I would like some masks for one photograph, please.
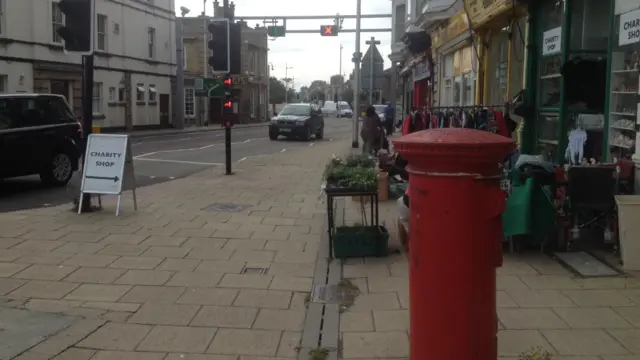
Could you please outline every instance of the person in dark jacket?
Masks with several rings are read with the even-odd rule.
[[[383,128],[380,119],[373,106],[369,106],[366,110],[360,134],[362,138],[363,142],[363,153],[370,154],[374,148],[375,142],[380,140],[380,134]]]

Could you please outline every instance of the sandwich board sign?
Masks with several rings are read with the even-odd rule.
[[[135,189],[135,181],[133,165],[133,158],[128,135],[106,134],[90,134],[88,138],[84,160],[81,187],[81,199],[83,194],[110,195],[117,195],[116,217],[120,211],[121,195],[124,190],[131,189],[133,193],[134,209],[137,210],[137,201]],[[80,215],[82,202],[80,200],[78,210]]]

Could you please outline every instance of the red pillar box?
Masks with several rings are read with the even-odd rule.
[[[410,276],[410,359],[467,360],[497,360],[496,270],[502,263],[502,228],[501,217],[505,204],[505,195],[499,186],[502,171],[499,166],[515,148],[514,140],[485,131],[449,128],[428,130],[413,133],[393,141],[394,147],[409,163],[410,182],[409,186],[410,210],[409,264]]]

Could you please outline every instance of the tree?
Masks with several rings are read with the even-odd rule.
[[[296,89],[288,89],[287,92],[287,98],[289,103],[301,102],[298,99],[298,95],[295,90]]]
[[[286,90],[285,86],[283,82],[274,77],[270,77],[269,82],[269,88],[270,94],[269,103],[273,105],[278,104],[285,102],[285,96]]]

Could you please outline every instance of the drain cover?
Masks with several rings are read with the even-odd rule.
[[[348,290],[338,285],[315,285],[312,290],[311,297],[311,302],[317,303],[336,304],[340,304],[344,302],[344,300],[348,298]]]
[[[250,205],[239,204],[225,203],[214,203],[204,208],[203,210],[207,211],[216,212],[240,212],[252,206]]]
[[[268,268],[260,268],[246,267],[242,269],[241,274],[247,274],[264,275],[268,272]]]

